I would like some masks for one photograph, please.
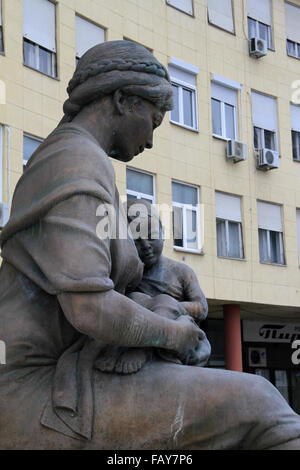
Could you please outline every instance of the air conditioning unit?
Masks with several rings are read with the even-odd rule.
[[[257,167],[260,169],[265,170],[269,170],[279,168],[279,153],[276,151],[265,148],[258,150],[257,161]]]
[[[252,347],[248,348],[248,362],[250,367],[266,367],[267,365],[267,358],[266,349],[264,348],[250,348]]]
[[[3,228],[6,224],[8,222],[9,216],[9,205],[4,203],[1,203],[0,201],[0,228]]]
[[[241,161],[243,161],[247,159],[247,148],[246,144],[243,143],[238,141],[233,140],[229,140],[227,143],[227,157],[228,159],[232,159],[234,163]]]
[[[267,47],[267,41],[263,39],[252,37],[249,41],[249,52],[250,56],[254,56],[257,58],[259,58],[267,55],[268,50]]]

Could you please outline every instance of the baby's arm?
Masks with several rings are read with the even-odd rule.
[[[182,270],[181,277],[182,275],[183,296],[181,304],[185,309],[189,315],[199,322],[200,322],[206,319],[208,311],[208,305],[205,297],[201,289],[196,275],[193,270],[185,265],[182,265]]]

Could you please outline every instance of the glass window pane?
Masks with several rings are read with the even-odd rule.
[[[173,232],[174,246],[182,247],[184,246],[183,239],[183,209],[179,207],[175,206],[173,206]]]
[[[226,257],[227,255],[226,231],[226,225],[224,220],[217,219],[216,223],[217,231],[217,255],[219,256]]]
[[[262,129],[258,128],[259,127],[254,127],[254,148],[257,149],[261,149],[263,147],[262,138]]]
[[[267,262],[269,261],[268,256],[268,247],[267,234],[267,230],[259,229],[259,245],[260,261],[263,262]]]
[[[229,238],[229,256],[235,258],[239,258],[241,257],[240,248],[240,235],[239,237],[240,230],[239,226],[240,224],[236,222],[230,222],[229,220],[228,224]]]
[[[286,400],[289,404],[288,384],[287,373],[287,371],[283,370],[282,370],[275,370],[275,385],[276,387]]]
[[[2,26],[0,26],[0,50],[2,53],[4,49],[3,38],[3,33]]]
[[[300,371],[298,370],[294,370],[296,371],[291,371],[291,379],[292,385],[291,389],[292,397],[292,401],[291,405],[295,412],[299,414],[300,414]]]
[[[192,103],[193,97],[193,92],[184,88],[183,87],[182,93],[183,91],[183,108],[184,120],[184,124],[188,126],[193,127],[193,107]]]
[[[23,140],[23,158],[24,162],[29,160],[32,155],[40,145],[41,143],[41,141],[35,139],[24,135]]]
[[[197,215],[196,211],[190,209],[186,209],[186,225],[187,223],[186,230],[187,244],[187,248],[193,249],[197,249],[198,248],[197,243]]]
[[[250,39],[257,36],[256,31],[256,21],[251,18],[248,17],[248,38]]]
[[[234,112],[234,106],[227,104],[225,104],[225,113],[226,133],[226,137],[232,139],[236,138],[235,137],[235,131]]]
[[[300,160],[300,132],[292,131],[292,141],[293,155],[293,159],[298,160]]]
[[[259,37],[260,39],[264,39],[268,44],[268,26],[264,24],[259,22],[258,24],[259,28]]]
[[[289,40],[287,40],[287,54],[291,56],[294,56],[295,54],[295,43]]]
[[[36,60],[36,46],[32,43],[26,40],[24,40],[24,63],[29,66],[35,68],[37,67]]]
[[[188,185],[182,184],[176,182],[172,182],[172,200],[177,203],[184,204],[197,205],[198,201],[198,199],[197,188]]]
[[[265,146],[265,148],[273,150],[275,150],[276,146],[275,145],[275,133],[271,131],[267,130],[264,130]]]
[[[265,378],[266,379],[270,381],[270,370],[268,369],[255,369],[255,374]]]
[[[52,75],[52,53],[41,47],[39,47],[39,70],[43,73],[47,74],[48,75]]]
[[[126,174],[127,178],[127,189],[133,191],[140,193],[149,194],[147,195],[153,196],[154,194],[153,183],[153,176],[142,172],[138,172],[127,168]]]
[[[174,107],[172,111],[171,112],[171,120],[177,122],[179,122],[179,87],[172,84],[173,96]]]
[[[221,102],[215,99],[211,99],[212,105],[212,118],[213,130],[213,134],[215,134],[221,136],[222,134],[221,114]]]
[[[300,57],[300,44],[297,44],[297,53],[296,55],[299,59]]]
[[[273,263],[282,263],[282,261],[280,253],[280,232],[270,231],[270,261]]]

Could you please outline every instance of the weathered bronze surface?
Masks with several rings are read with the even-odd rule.
[[[153,129],[160,125],[165,113],[172,105],[172,92],[167,72],[148,51],[139,45],[125,41],[114,41],[99,45],[87,52],[81,59],[68,89],[69,99],[65,104],[63,120],[32,157],[15,190],[10,221],[1,234],[3,262],[0,273],[0,335],[7,348],[7,364],[0,366],[0,449],[300,449],[300,417],[294,413],[276,389],[263,378],[252,375],[171,363],[154,356],[137,373],[126,375],[101,372],[94,367],[107,345],[128,348],[154,348],[175,354],[184,362],[191,351],[201,347],[201,331],[188,315],[180,315],[180,301],[177,319],[166,318],[148,309],[125,295],[129,285],[132,290],[141,283],[143,268],[132,238],[118,236],[121,229],[127,226],[126,215],[120,203],[113,169],[108,156],[128,162],[136,155],[152,145]],[[99,208],[103,203],[112,207],[119,216],[115,228],[117,237],[101,238],[97,232]]]

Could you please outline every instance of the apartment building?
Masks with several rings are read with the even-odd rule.
[[[0,0],[0,226],[6,222],[14,188],[30,156],[60,120],[68,82],[79,59],[87,49],[100,42],[118,39],[128,39],[146,46],[168,69],[172,82],[175,106],[155,132],[154,146],[128,164],[113,162],[120,194],[129,198],[145,198],[161,206],[173,208],[173,216],[169,213],[163,220],[166,227],[165,255],[187,264],[194,269],[209,303],[209,316],[204,326],[212,343],[213,351],[210,365],[261,374],[273,382],[298,413],[300,409],[300,344],[300,249],[300,0],[114,0]],[[179,234],[173,230],[174,221],[181,229]]]

